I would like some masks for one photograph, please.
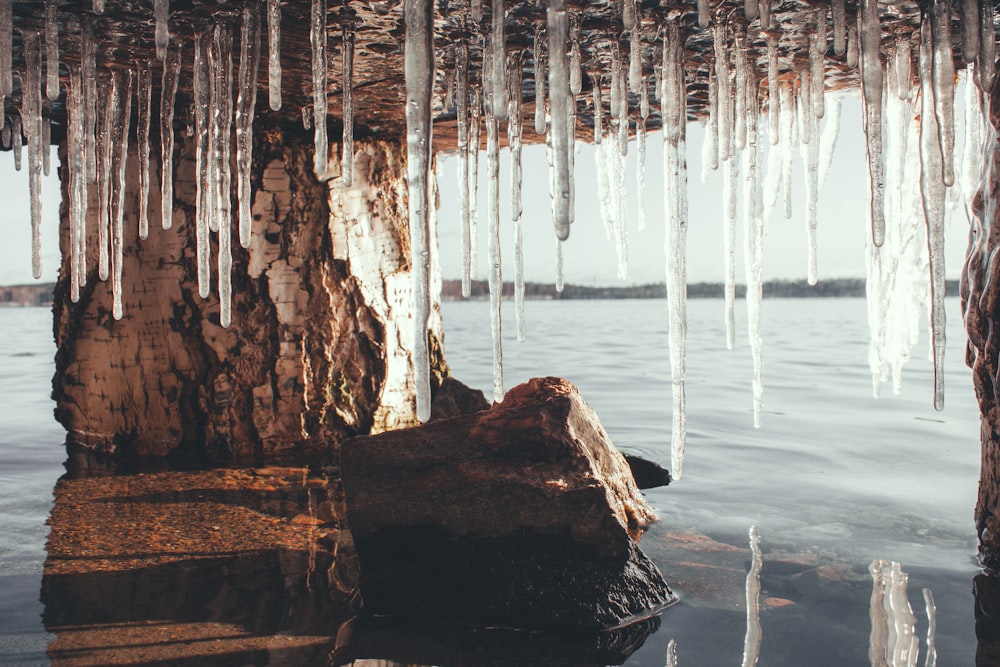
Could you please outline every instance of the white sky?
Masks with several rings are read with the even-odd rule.
[[[867,226],[866,166],[859,97],[848,96],[844,104],[842,125],[829,178],[819,200],[819,278],[864,277],[864,238]],[[616,278],[617,266],[614,244],[606,238],[599,214],[593,146],[580,144],[576,161],[576,220],[564,248],[566,282],[588,285],[624,284]],[[723,281],[722,224],[722,173],[713,171],[702,185],[700,153],[703,133],[700,126],[691,123],[688,132],[689,190],[688,281]],[[637,231],[636,154],[635,143],[630,144],[627,175],[629,228],[629,278],[624,285],[664,281],[662,143],[659,133],[648,135],[646,175],[646,231]],[[524,190],[525,272],[528,281],[554,282],[555,252],[549,203],[547,165],[542,144],[524,148]],[[0,251],[0,284],[31,283],[28,182],[26,170],[15,172],[10,152],[0,154],[0,229],[4,230]],[[779,205],[769,225],[764,252],[764,279],[805,277],[807,255],[803,172],[800,159],[796,154],[793,217],[786,221]],[[439,166],[441,202],[439,221],[442,273],[445,278],[460,278],[462,265],[457,196],[456,159],[446,157]],[[45,179],[43,194],[43,281],[54,281],[58,270],[59,189],[56,175],[58,162],[53,151],[52,175]],[[503,272],[506,280],[513,279],[513,244],[510,217],[509,152],[501,155],[501,204]],[[967,224],[963,217],[949,221],[946,265],[948,277],[958,277],[966,245]],[[479,278],[486,278],[486,209],[485,156],[480,159]],[[742,222],[737,218],[737,281],[743,282],[742,251]]]

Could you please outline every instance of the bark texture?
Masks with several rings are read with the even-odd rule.
[[[995,207],[985,205],[990,201],[995,202],[1000,194],[1000,149],[994,136],[985,158],[989,163],[989,180],[982,185],[990,195],[980,192],[974,203],[975,214],[970,234],[969,248],[961,282],[961,302],[969,340],[966,352],[966,362],[972,368],[974,385],[981,416],[981,468],[979,490],[975,516],[981,564],[991,572],[1000,572],[1000,384],[1000,357],[1000,266],[995,256],[1000,246],[1000,228]],[[1000,85],[994,85],[991,97],[990,120],[994,128],[1000,127]]]
[[[212,294],[204,300],[198,295],[195,224],[195,142],[177,133],[173,227],[167,231],[152,223],[148,240],[137,240],[138,181],[135,152],[130,155],[126,196],[123,319],[113,320],[111,286],[97,277],[97,195],[92,186],[88,224],[88,281],[77,304],[69,301],[69,225],[63,224],[62,243],[64,260],[55,296],[56,373],[52,384],[57,418],[68,430],[68,441],[101,451],[140,456],[183,454],[216,459],[254,459],[338,443],[342,438],[414,423],[409,367],[413,346],[404,171],[406,162],[399,144],[379,142],[358,143],[354,187],[344,190],[338,178],[323,184],[312,175],[312,134],[277,126],[256,128],[253,161],[253,241],[246,251],[240,247],[233,229],[233,322],[230,328],[220,327],[217,265],[218,238],[212,233]],[[432,345],[432,364],[440,375],[446,372],[439,345]],[[151,196],[150,221],[160,220],[159,197]],[[151,164],[153,193],[159,190],[159,163]],[[66,176],[63,172],[63,220],[66,216]],[[438,328],[431,342],[441,340]]]

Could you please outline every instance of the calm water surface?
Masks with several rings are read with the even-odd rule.
[[[700,300],[689,303],[688,448],[683,481],[648,492],[662,519],[641,542],[682,598],[663,614],[659,630],[624,664],[663,667],[667,641],[676,640],[680,665],[740,665],[746,625],[744,583],[750,560],[746,530],[757,524],[763,553],[760,665],[869,665],[872,583],[867,567],[875,560],[896,561],[909,576],[907,597],[915,618],[923,665],[927,627],[923,589],[931,590],[936,602],[936,643],[939,665],[972,665],[975,661],[972,579],[977,572],[972,517],[978,473],[978,414],[962,352],[963,339],[956,300],[950,300],[946,409],[938,414],[931,407],[931,370],[924,341],[906,370],[903,395],[873,399],[867,363],[867,332],[863,299],[765,300],[765,412],[761,429],[753,429],[750,398],[751,358],[742,330],[735,351],[726,351],[721,300]],[[0,331],[6,333],[0,368],[0,536],[0,663],[44,664],[49,636],[42,625],[39,592],[53,485],[63,471],[63,431],[54,420],[49,396],[54,354],[50,310],[0,308]],[[508,387],[537,375],[562,375],[577,384],[620,449],[669,465],[670,392],[665,303],[651,301],[529,302],[527,342],[515,341],[512,308],[506,304],[505,380]],[[484,302],[444,303],[446,355],[457,378],[488,392],[492,386],[488,305]]]

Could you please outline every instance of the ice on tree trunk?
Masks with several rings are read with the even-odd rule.
[[[137,96],[137,141],[139,153],[139,178],[138,233],[140,240],[148,237],[149,168],[150,147],[149,143],[152,70],[149,62],[145,61],[138,64],[136,80]]]
[[[267,0],[268,50],[269,107],[274,111],[280,110],[282,105],[281,87],[282,71],[280,57],[281,31],[281,11],[280,0]]]
[[[570,213],[570,159],[569,152],[572,148],[570,141],[570,130],[568,122],[568,106],[570,102],[568,75],[565,56],[568,21],[564,0],[549,0],[547,13],[548,29],[549,73],[549,86],[551,117],[550,131],[553,139],[553,163],[555,196],[554,200],[553,220],[556,236],[561,240],[566,240],[569,235]]]
[[[934,408],[942,411],[944,404],[945,302],[944,230],[945,226],[945,160],[942,155],[938,129],[938,117],[934,110],[941,104],[936,98],[949,88],[942,88],[937,69],[928,61],[933,59],[936,66],[939,33],[935,35],[937,16],[935,11],[934,21],[927,17],[922,21],[920,54],[921,94],[920,161],[921,167],[920,190],[927,230],[927,242],[930,277],[930,308],[932,328],[932,348],[934,364]]]
[[[60,95],[59,72],[59,48],[57,14],[57,0],[46,0],[44,7],[45,21],[46,80],[46,97],[51,101],[57,101]]]
[[[327,85],[328,79],[326,49],[326,0],[312,0],[311,9],[311,24],[310,41],[312,48],[312,59],[311,66],[312,72],[314,144],[314,171],[318,179],[325,180],[329,179],[327,124],[328,103],[327,98]]]
[[[430,364],[428,342],[428,329],[431,305],[431,286],[429,172],[431,156],[431,135],[432,127],[431,104],[434,80],[433,19],[434,6],[431,0],[404,0],[406,112],[407,136],[407,178],[411,258],[414,284],[414,375],[417,417],[421,422],[430,419]]]
[[[163,229],[170,229],[172,224],[173,202],[173,158],[174,136],[173,124],[176,93],[178,84],[181,54],[181,48],[179,44],[173,49],[169,49],[167,58],[163,65],[160,102],[160,135],[161,157],[161,219]]]
[[[253,129],[257,92],[257,74],[259,67],[260,41],[260,24],[258,12],[251,5],[245,5],[242,11],[240,38],[240,57],[238,75],[238,93],[236,107],[236,138],[237,188],[239,239],[242,247],[246,248],[250,246],[252,223],[251,200],[251,167],[253,148]]]

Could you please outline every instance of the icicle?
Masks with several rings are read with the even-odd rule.
[[[166,60],[170,37],[168,24],[170,8],[170,0],[153,0],[153,4],[155,24],[155,44],[157,59],[162,62]]]
[[[173,156],[174,138],[173,125],[176,93],[178,84],[181,54],[180,43],[173,50],[168,49],[167,59],[163,65],[160,105],[161,182],[161,219],[163,229],[170,229],[172,224],[173,204]]]
[[[897,96],[900,100],[904,100],[908,99],[911,89],[911,41],[909,35],[897,34],[895,42],[894,67],[896,75],[895,78]]]
[[[478,22],[482,20],[483,16],[483,0],[471,0],[471,16],[474,21]]]
[[[803,114],[802,119],[804,124],[810,126],[810,133],[816,138],[808,144],[799,144],[805,166],[806,222],[808,248],[807,283],[814,286],[817,282],[817,228],[819,177],[819,152],[818,123],[816,117],[809,114]]]
[[[802,144],[809,144],[812,140],[813,121],[814,115],[812,109],[812,82],[811,69],[804,67],[799,73],[800,84],[798,91],[798,101],[797,108],[799,137]]]
[[[343,33],[343,125],[342,142],[342,163],[343,185],[351,188],[353,177],[354,145],[354,113],[353,90],[354,50],[355,40],[353,30],[345,26]]]
[[[414,378],[416,390],[416,411],[418,419],[423,422],[430,418],[430,362],[428,344],[428,329],[431,305],[430,212],[428,172],[431,160],[431,134],[432,126],[431,105],[434,81],[433,16],[434,7],[432,0],[404,0],[406,111],[407,133],[407,177],[411,256],[411,265],[414,276],[414,313],[415,327],[414,350]]]
[[[825,113],[825,77],[824,58],[823,54],[816,45],[818,42],[818,35],[810,35],[809,38],[810,47],[809,52],[810,70],[811,90],[811,103],[813,115],[818,119],[822,118]]]
[[[542,44],[542,29],[539,25],[535,30],[533,51],[534,67],[535,101],[534,128],[536,134],[543,135],[546,130],[545,112],[546,100],[546,82],[545,61]]]
[[[209,73],[207,68],[205,35],[197,33],[194,47],[193,86],[195,121],[197,177],[196,184],[196,247],[199,293],[203,299],[210,295],[210,269],[209,210],[212,205],[211,190],[209,186],[210,159],[211,149],[209,140],[211,119],[207,115],[209,100]],[[164,214],[173,207],[170,199],[170,208],[164,208]],[[164,198],[166,198],[166,188],[164,188]],[[172,135],[172,126],[168,132]]]
[[[13,91],[12,54],[12,39],[13,27],[12,4],[11,0],[0,0],[0,96],[10,97]]]
[[[579,20],[573,21],[570,37],[569,87],[572,95],[577,96],[582,93],[582,84],[583,76],[581,52],[579,43],[580,39],[580,31]]]
[[[636,23],[636,0],[622,0],[622,24],[625,31],[631,31],[634,27]]]
[[[23,142],[22,131],[22,119],[20,115],[15,115],[12,119],[12,148],[15,170],[21,171]]]
[[[248,248],[250,243],[252,223],[251,202],[251,167],[253,147],[253,123],[257,93],[257,74],[259,67],[260,45],[260,21],[256,10],[251,5],[245,5],[242,10],[240,56],[238,76],[238,90],[236,116],[237,184],[239,212],[239,235],[241,247]],[[347,121],[345,112],[345,136]]]
[[[21,118],[25,135],[27,139],[30,210],[30,216],[32,235],[32,274],[35,279],[41,278],[41,228],[42,204],[41,181],[42,174],[41,155],[41,119],[42,103],[41,80],[41,50],[40,35],[36,32],[26,30],[23,34],[23,51],[25,63],[25,75],[22,81],[22,93]],[[16,138],[20,136],[19,131]]]
[[[637,226],[639,231],[645,230],[646,226],[645,201],[645,173],[646,151],[646,116],[641,116],[637,121],[636,141],[637,145],[637,194],[638,216]]]
[[[43,174],[47,177],[50,173],[51,134],[51,118],[47,116],[43,116],[42,121],[41,153]]]
[[[92,5],[92,9],[95,14],[103,14],[105,5],[105,0],[93,0]]]
[[[819,146],[819,191],[822,191],[831,167],[839,131],[842,112],[843,98],[839,95],[834,97],[834,103],[831,112],[827,117]]]
[[[569,127],[569,138],[568,161],[569,182],[568,189],[569,194],[568,211],[569,222],[571,226],[575,219],[575,152],[577,137],[577,129],[576,102],[575,98],[570,98],[568,106],[568,112],[567,120]]]
[[[59,97],[60,92],[59,71],[59,47],[57,13],[57,0],[46,0],[44,5],[45,25],[46,77],[46,97],[51,101],[56,101]]]
[[[488,198],[490,227],[488,235],[490,308],[493,358],[493,397],[496,402],[502,401],[504,396],[503,373],[501,305],[502,277],[500,249],[499,174],[499,131],[498,122],[491,109],[492,105],[488,105],[486,117],[487,139],[487,164]]]
[[[875,246],[882,246],[885,235],[885,225],[883,205],[884,171],[882,151],[882,119],[881,115],[883,83],[883,74],[880,56],[880,46],[881,30],[879,21],[877,0],[860,0],[859,26],[861,32],[860,36],[862,97],[865,121],[864,128],[867,140],[869,208],[873,242]]]
[[[477,85],[470,90],[469,145],[469,196],[470,208],[469,223],[470,257],[469,271],[471,279],[475,280],[478,274],[478,170],[481,139],[481,121],[482,97],[481,90]]]
[[[709,67],[708,94],[709,109],[704,142],[702,176],[702,182],[706,182],[708,170],[717,170],[719,163],[719,133],[718,84],[714,69]]]
[[[113,251],[112,260],[112,269],[113,318],[120,320],[123,315],[122,293],[123,261],[123,239],[126,180],[131,114],[131,100],[133,81],[133,74],[131,70],[125,70],[123,74],[116,73],[113,80],[112,95],[117,96],[122,87],[119,78],[123,76],[125,80],[122,96],[114,102],[111,128],[113,133],[110,139],[111,147],[111,165],[113,176],[111,191],[111,211],[112,229],[111,238]]]
[[[221,327],[229,327],[231,322],[231,281],[232,267],[231,244],[232,235],[231,212],[231,170],[230,166],[233,108],[232,35],[228,26],[217,22],[215,27],[211,52],[215,57],[215,96],[210,105],[217,113],[215,157],[218,162],[216,167],[215,210],[216,227],[219,236],[218,257],[218,276]]]
[[[827,9],[825,5],[821,4],[815,9],[815,37],[817,38],[815,44],[810,44],[815,52],[824,57],[828,49],[829,37],[829,29],[827,19]]]
[[[932,36],[935,28],[930,17],[925,16],[922,23],[920,49],[921,101],[920,152],[921,173],[920,180],[921,197],[927,228],[927,238],[931,285],[930,292],[931,299],[932,347],[934,363],[934,408],[942,411],[944,403],[945,303],[945,272],[944,241],[945,205],[944,162],[938,137],[938,115],[934,112],[939,103],[934,97],[942,91],[937,68],[932,66],[930,61],[939,58],[937,39]],[[936,2],[934,22],[938,19]]]
[[[630,92],[637,94],[641,93],[642,77],[642,45],[640,27],[636,25],[633,29],[630,35],[630,45],[628,77],[628,88]]]
[[[666,667],[678,667],[678,661],[676,643],[676,639],[670,639],[667,646],[666,653]]]
[[[555,239],[556,249],[556,267],[555,288],[557,293],[563,293],[565,284],[564,269],[563,242],[558,239]]]
[[[931,589],[924,587],[922,591],[928,623],[926,637],[926,650],[925,667],[935,667],[937,662],[936,637],[936,629],[937,625],[936,616],[936,606]]]
[[[763,393],[761,319],[762,283],[763,221],[760,209],[760,198],[758,172],[757,127],[757,111],[752,107],[748,115],[747,146],[743,153],[743,172],[744,184],[742,200],[744,207],[744,252],[748,330],[754,366],[753,377],[753,407],[755,428],[760,426]]]
[[[557,238],[564,241],[569,237],[570,201],[570,184],[569,153],[572,148],[570,144],[570,130],[568,122],[569,85],[565,54],[568,25],[568,18],[565,6],[565,0],[549,0],[547,15],[549,47],[549,85],[551,116],[551,129],[554,149],[555,205],[553,220]]]
[[[760,611],[760,596],[761,590],[760,577],[762,566],[762,557],[760,547],[760,539],[757,526],[753,525],[749,530],[749,545],[751,553],[751,563],[746,578],[745,590],[746,596],[746,631],[744,645],[742,667],[752,667],[757,664],[760,650],[761,638]]]
[[[282,73],[280,57],[281,31],[281,7],[280,0],[267,0],[268,48],[269,105],[274,112],[280,110],[282,105],[281,86]]]
[[[622,156],[627,155],[629,132],[628,93],[627,86],[627,74],[624,62],[619,60],[618,66],[619,72],[617,77],[618,97],[619,100],[617,118],[618,122],[618,147]]]
[[[492,11],[491,18],[492,30],[490,44],[492,51],[492,80],[493,112],[498,122],[506,121],[507,116],[508,99],[507,88],[508,81],[507,70],[504,0],[492,0]]]
[[[973,219],[973,201],[980,184],[980,168],[983,159],[982,128],[983,117],[980,111],[982,99],[982,91],[974,84],[974,80],[978,74],[978,66],[970,64],[965,84],[965,125],[964,156],[961,174],[961,189],[969,219]]]
[[[746,146],[747,132],[747,117],[746,106],[749,70],[746,36],[745,30],[739,28],[736,32],[734,41],[735,61],[735,90],[734,107],[735,137],[734,142],[736,150],[741,150]]]
[[[138,234],[139,238],[145,240],[148,236],[149,167],[150,148],[149,144],[152,73],[149,61],[138,62],[136,83],[137,91],[137,140],[139,155],[139,193]]]
[[[594,112],[594,143],[600,145],[603,140],[603,97],[600,76],[595,74],[591,74],[592,86],[592,92]]]
[[[469,79],[468,63],[469,55],[468,44],[463,40],[456,46],[456,103],[458,176],[459,198],[459,218],[463,259],[462,282],[462,296],[468,298],[471,294],[471,260],[472,246],[470,230],[470,221],[469,144],[468,129],[469,113],[469,93],[468,89]]]
[[[778,37],[770,33],[766,35],[767,53],[768,95],[768,132],[771,144],[776,145],[779,139],[779,89],[778,42]]]
[[[729,58],[729,53],[727,41],[727,27],[723,24],[716,24],[713,37],[716,77],[718,88],[718,135],[720,159],[724,161],[729,160],[732,145],[731,136],[733,118],[732,97],[732,90],[730,81]]]
[[[85,213],[81,213],[85,205],[85,188],[85,157],[80,149],[85,145],[82,139],[83,119],[82,84],[78,69],[70,68],[66,102],[67,112],[67,150],[69,181],[67,189],[69,200],[70,252],[70,298],[73,303],[79,302],[81,275],[80,239],[84,229]]]
[[[991,92],[995,72],[996,54],[996,34],[994,20],[994,8],[992,3],[986,1],[980,5],[980,50],[977,62],[980,88],[985,92]]]
[[[103,103],[98,117],[97,146],[99,206],[98,228],[99,248],[99,276],[102,281],[106,281],[110,275],[109,268],[110,261],[109,252],[110,203],[111,171],[112,167],[111,154],[113,139],[112,119],[114,114],[114,105],[118,97],[115,80],[102,79],[99,83],[100,99]]]
[[[857,24],[852,22],[848,26],[848,32],[846,50],[846,64],[849,69],[853,69],[858,67],[860,58],[858,39]]]
[[[329,178],[327,125],[326,125],[328,105],[327,99],[326,14],[326,0],[312,0],[311,9],[311,26],[310,41],[312,48],[312,73],[314,124],[314,170],[316,177],[323,181]]]
[[[950,26],[951,4],[949,0],[933,0],[933,19],[931,25],[931,36],[933,48],[934,111],[936,118],[942,162],[942,177],[944,185],[949,187],[954,184],[954,67]]]
[[[87,182],[92,183],[96,182],[98,173],[96,151],[97,95],[97,77],[96,70],[95,41],[91,19],[85,16],[81,20],[81,74],[84,87],[83,95],[84,113],[84,129],[86,148]]]
[[[672,389],[671,469],[676,480],[682,478],[686,433],[686,408],[685,377],[687,334],[686,303],[687,299],[686,246],[687,214],[686,198],[687,182],[686,167],[683,150],[686,119],[683,48],[677,24],[671,21],[664,36],[663,85],[662,100],[664,167],[664,208],[666,216],[666,283],[669,319],[668,326]]]
[[[833,44],[834,55],[843,56],[846,51],[846,4],[845,0],[832,0]]]
[[[10,149],[12,141],[12,130],[10,121],[8,118],[0,132],[0,143],[4,149]]]
[[[785,83],[779,87],[780,110],[779,126],[781,153],[782,151],[781,176],[785,218],[790,219],[792,215],[792,169],[794,156],[793,147],[796,141],[795,134],[795,124],[796,108],[793,88],[790,83]]]
[[[979,4],[978,0],[961,0],[962,49],[961,51],[964,62],[971,63],[975,61],[979,53]]]
[[[770,222],[778,199],[778,195],[781,187],[782,169],[782,163],[784,155],[784,146],[779,143],[769,149],[767,156],[765,176],[763,184],[763,219],[765,226]]]
[[[759,17],[759,9],[758,0],[744,0],[744,15],[748,23]]]
[[[738,176],[738,161],[734,157],[725,163],[723,174],[723,255],[725,278],[725,309],[726,331],[726,347],[730,350],[734,349],[735,341],[735,233],[736,211],[736,180]]]
[[[514,291],[518,340],[522,342],[526,339],[524,264],[522,219],[523,210],[522,204],[522,75],[523,77],[521,54],[517,53],[511,57],[512,65],[509,69],[510,101],[508,119],[508,142],[511,158],[511,184],[512,188],[511,213],[514,230],[514,248],[515,268]]]
[[[697,7],[698,25],[703,28],[707,28],[711,20],[710,9],[710,4],[709,0],[697,0]]]
[[[772,18],[771,20],[772,13],[771,0],[759,0],[760,22],[760,29],[763,31],[771,29]]]

